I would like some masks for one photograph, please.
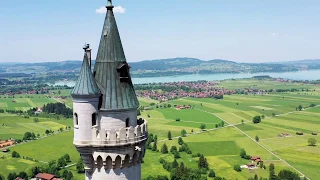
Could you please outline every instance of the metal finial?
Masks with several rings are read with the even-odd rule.
[[[112,5],[112,0],[108,0],[108,2],[106,7],[107,9],[111,9],[115,6]]]
[[[85,46],[84,44],[83,48],[85,51],[90,48],[90,44],[85,43]]]

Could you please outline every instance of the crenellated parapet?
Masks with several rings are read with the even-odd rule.
[[[77,146],[86,146],[90,145],[94,147],[105,146],[118,146],[130,144],[136,144],[147,140],[148,136],[147,127],[147,122],[145,119],[143,124],[132,127],[117,129],[112,129],[108,130],[104,129],[98,129],[98,126],[92,128],[92,140],[90,141],[76,141],[73,143]]]

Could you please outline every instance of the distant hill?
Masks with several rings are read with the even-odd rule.
[[[289,61],[284,62],[256,63],[239,63],[228,60],[216,59],[206,61],[195,58],[183,57],[179,57],[177,58],[151,60],[146,60],[138,62],[133,62],[129,63],[131,67],[131,72],[134,77],[144,77],[161,76],[165,75],[167,76],[199,73],[201,74],[224,73],[244,73],[267,72],[277,72],[294,71],[312,69],[320,69],[320,59]],[[36,73],[65,72],[71,72],[78,73],[81,67],[82,61],[78,60],[67,60],[69,61],[55,62],[33,63],[0,63],[0,72],[21,73]],[[94,64],[95,60],[91,63]]]

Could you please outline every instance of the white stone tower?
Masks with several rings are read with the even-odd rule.
[[[93,74],[91,71],[91,50],[87,44],[84,48],[84,57],[80,75],[72,92],[74,115],[74,143],[84,162],[87,180],[122,179],[137,180],[141,180],[141,162],[145,152],[145,143],[148,137],[147,128],[147,122],[144,120],[137,121],[137,109],[139,105],[133,86],[129,72],[130,66],[127,64],[114,15],[111,0],[108,0],[107,11],[97,56]]]

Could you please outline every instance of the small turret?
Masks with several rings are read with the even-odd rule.
[[[92,137],[92,128],[97,127],[98,123],[97,116],[98,118],[98,110],[99,98],[101,94],[91,71],[89,64],[87,51],[90,45],[86,45],[84,49],[85,50],[84,55],[83,62],[79,77],[71,94],[73,98],[74,123],[74,144],[77,148],[91,143]],[[84,161],[87,160],[83,157]]]

